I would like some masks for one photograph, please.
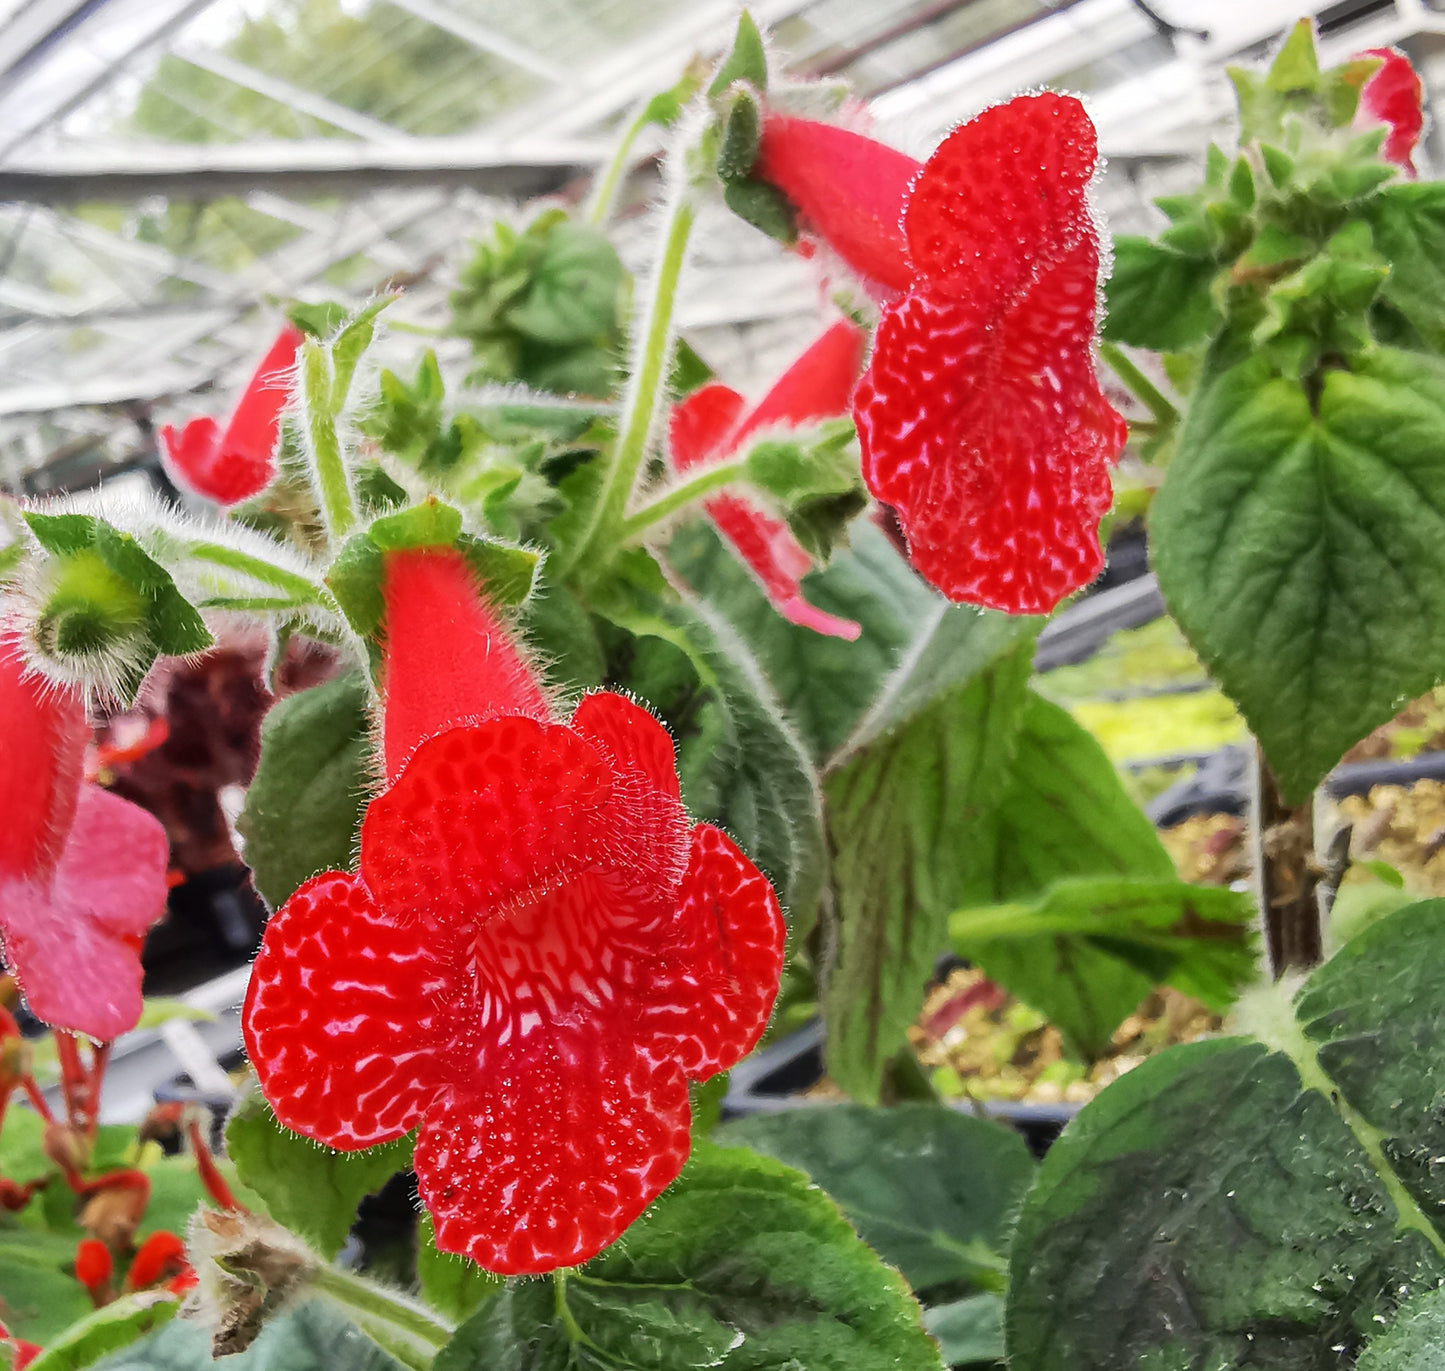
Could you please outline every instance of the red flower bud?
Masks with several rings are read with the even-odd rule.
[[[1389,130],[1381,152],[1385,159],[1402,167],[1409,178],[1416,177],[1412,156],[1423,129],[1423,90],[1421,81],[1406,54],[1395,48],[1373,48],[1355,56],[1380,59],[1381,65],[1366,81],[1361,91],[1355,122],[1357,127],[1364,128],[1384,124]]]
[[[111,1297],[110,1284],[113,1273],[113,1260],[110,1250],[101,1242],[93,1238],[84,1238],[77,1245],[74,1270],[76,1278],[90,1292],[92,1299],[97,1306],[108,1303]]]
[[[144,1240],[131,1262],[125,1281],[125,1288],[129,1291],[142,1290],[189,1275],[194,1284],[194,1273],[189,1266],[184,1243],[176,1234],[165,1230],[158,1230]]]
[[[279,439],[281,415],[290,393],[292,371],[304,334],[289,324],[283,328],[249,382],[224,432],[213,417],[203,416],[190,420],[179,433],[171,425],[163,428],[160,435],[167,466],[181,485],[221,504],[230,505],[250,498],[264,490],[276,476],[275,451]]]

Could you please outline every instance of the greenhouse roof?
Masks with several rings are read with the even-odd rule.
[[[447,291],[466,242],[510,200],[577,189],[608,152],[613,130],[638,101],[671,84],[692,56],[721,52],[737,20],[734,0],[179,0],[0,0],[0,485],[48,488],[89,481],[105,463],[152,456],[155,427],[198,409],[200,393],[230,384],[275,328],[275,301],[289,298],[359,300],[387,286],[406,286],[397,319],[433,329],[444,323]],[[749,7],[799,73],[841,78],[869,101],[881,132],[914,153],[926,152],[950,125],[1016,90],[1047,84],[1085,93],[1110,162],[1100,197],[1114,225],[1148,223],[1149,199],[1191,176],[1206,137],[1230,105],[1221,63],[1267,44],[1304,9],[1318,13],[1327,56],[1404,41],[1432,85],[1445,31],[1445,0],[1363,0],[1323,5],[1281,0],[758,0]],[[759,365],[794,342],[817,297],[806,266],[780,258],[760,235],[722,220],[704,238],[684,299],[682,324],[710,358]],[[652,170],[644,159],[633,200],[645,204]],[[634,252],[646,243],[642,217],[629,224]]]

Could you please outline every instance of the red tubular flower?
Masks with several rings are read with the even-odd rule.
[[[305,883],[269,923],[242,1015],[246,1044],[266,1096],[284,1125],[341,1150],[369,1147],[419,1127],[413,1165],[440,1244],[500,1273],[540,1272],[586,1260],[619,1235],[678,1173],[688,1152],[688,1079],[704,1079],[736,1062],[759,1038],[775,997],[784,940],[781,914],[769,883],[718,828],[688,822],[680,801],[670,736],[646,710],[611,692],[586,696],[565,725],[554,722],[487,610],[456,552],[437,549],[391,553],[386,570],[386,710],[407,717],[414,745],[363,819],[357,872],[326,872]],[[443,613],[463,642],[442,686],[416,678],[409,640],[421,605]],[[502,681],[500,705],[489,709],[483,687]],[[464,712],[427,717],[422,700]]]
[[[845,413],[861,367],[865,335],[851,320],[838,321],[804,353],[745,418],[743,397],[724,385],[712,384],[695,391],[672,410],[669,435],[672,460],[679,471],[733,454],[753,435],[771,428],[797,427]],[[775,608],[786,620],[822,634],[856,640],[861,627],[855,622],[834,617],[809,603],[802,595],[801,579],[812,567],[812,559],[782,521],[768,515],[742,496],[722,493],[703,502],[707,513],[760,583]]]
[[[1382,156],[1403,168],[1410,180],[1417,175],[1411,158],[1423,130],[1423,89],[1420,79],[1406,55],[1395,48],[1373,48],[1357,54],[1357,58],[1378,58],[1382,64],[1368,79],[1362,87],[1355,121],[1357,126],[1367,128],[1383,124],[1389,131],[1382,148]]]
[[[290,393],[292,370],[304,335],[292,325],[283,328],[251,378],[226,428],[222,430],[216,419],[205,415],[190,420],[179,433],[168,424],[160,432],[168,467],[181,485],[222,505],[233,505],[257,495],[271,483],[276,473],[274,456],[279,436],[281,415]]]
[[[195,1276],[187,1258],[184,1243],[175,1233],[160,1229],[147,1237],[136,1252],[130,1264],[125,1281],[126,1291],[145,1290],[164,1282],[169,1286],[178,1278],[194,1284]]]
[[[43,1349],[36,1344],[13,1336],[4,1325],[0,1322],[0,1344],[13,1351],[12,1371],[23,1371],[39,1356]]]
[[[94,1303],[98,1306],[108,1302],[112,1296],[110,1285],[113,1273],[113,1260],[109,1249],[101,1242],[93,1238],[84,1238],[77,1245],[74,1269],[75,1278],[89,1291]]]
[[[140,941],[165,908],[168,844],[163,826],[145,810],[82,780],[83,758],[89,732],[80,695],[46,683],[24,670],[16,638],[0,636],[0,928],[6,961],[36,1015],[54,1026],[107,1041],[134,1026],[141,1012]]]
[[[774,114],[765,120],[753,175],[779,188],[803,217],[802,228],[826,243],[884,299],[908,290],[912,283],[902,222],[908,190],[923,168],[921,163],[888,146],[840,127]]]
[[[1015,612],[1045,612],[1093,578],[1103,565],[1096,526],[1112,500],[1108,469],[1128,437],[1125,423],[1100,392],[1092,360],[1099,265],[1098,231],[1086,199],[1096,160],[1095,129],[1073,97],[1042,94],[1014,98],[955,130],[910,182],[898,205],[903,237],[849,232],[833,246],[865,277],[904,292],[884,307],[870,364],[853,397],[866,481],[873,494],[897,509],[916,569],[949,597]],[[774,125],[786,136],[780,147],[802,146],[798,120],[768,120],[757,174],[774,180],[818,232],[830,235],[857,218],[828,200],[851,199],[853,188],[841,173],[804,177],[768,143]],[[879,149],[863,186],[869,222],[885,222],[876,206],[903,171]],[[854,164],[864,165],[855,135],[846,135]]]

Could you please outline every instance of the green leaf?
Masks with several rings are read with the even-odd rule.
[[[532,340],[556,346],[570,346],[605,339],[616,326],[626,273],[613,245],[602,232],[584,225],[564,221],[551,230],[525,295],[507,310],[505,318],[509,326]]]
[[[761,117],[756,100],[748,90],[740,87],[733,94],[724,118],[721,143],[717,159],[717,176],[725,183],[744,179],[750,174],[758,152],[761,128]]]
[[[879,530],[863,522],[855,527],[851,548],[806,578],[806,595],[821,609],[861,624],[861,636],[852,643],[791,624],[782,618],[735,555],[705,520],[693,520],[679,529],[667,547],[667,561],[707,603],[724,616],[755,655],[786,713],[819,763],[843,744],[878,692],[885,677],[925,619],[931,623],[940,603]],[[828,681],[828,690],[817,689],[818,681]]]
[[[797,214],[790,202],[777,188],[768,183],[748,178],[729,181],[724,187],[723,198],[728,208],[744,221],[785,246],[791,246],[798,241]]]
[[[1107,878],[1061,881],[1033,905],[995,905],[959,911],[948,920],[954,950],[978,963],[988,975],[1048,1017],[1081,1055],[1094,1058],[1107,1050],[1113,1031],[1155,985],[1168,983],[1222,1012],[1255,973],[1255,955],[1248,929],[1256,913],[1250,895],[1226,889],[1191,886],[1176,880],[1134,881]]]
[[[663,675],[649,679],[642,669],[660,660],[633,646],[633,674],[622,681],[672,721],[678,741],[678,767],[684,802],[692,814],[723,826],[774,884],[787,917],[792,945],[805,937],[815,919],[826,867],[821,794],[813,763],[782,712],[754,657],[725,620],[702,601],[670,599],[652,561],[632,561],[649,583],[620,588],[593,607],[637,638],[658,640],[674,650],[661,656]]]
[[[1317,84],[1320,72],[1315,42],[1313,20],[1301,18],[1292,28],[1265,76],[1265,83],[1270,90],[1281,93],[1300,91],[1313,91]]]
[[[373,340],[377,316],[399,297],[393,294],[379,297],[365,305],[347,320],[330,344],[332,368],[332,386],[330,400],[330,412],[333,418],[339,416],[345,408],[357,364]]]
[[[960,1282],[1001,1289],[1002,1261],[1017,1206],[1033,1175],[1034,1164],[1019,1134],[1003,1125],[933,1104],[906,1104],[884,1109],[853,1105],[802,1108],[753,1116],[724,1125],[715,1136],[719,1145],[744,1145],[803,1171],[830,1194],[865,1240],[919,1292]]]
[[[92,1313],[46,1343],[43,1353],[29,1364],[40,1371],[74,1371],[94,1365],[98,1359],[130,1345],[167,1324],[179,1311],[179,1302],[175,1297],[152,1293],[125,1295]]]
[[[826,777],[826,816],[832,864],[833,957],[824,978],[828,1073],[855,1099],[877,1102],[886,1063],[905,1042],[905,1032],[919,1011],[929,973],[947,942],[947,918],[973,888],[979,841],[987,837],[986,816],[1005,787],[1032,661],[1032,640],[1002,654],[992,618],[953,610],[940,622],[967,625],[964,644],[953,651],[971,666],[970,674],[917,709],[904,706],[937,639],[930,640],[919,659],[904,665],[861,731],[877,729]],[[903,721],[890,729],[890,708],[899,708]]]
[[[1432,181],[1387,186],[1360,206],[1359,213],[1371,227],[1376,248],[1388,260],[1390,271],[1382,289],[1382,298],[1403,315],[1431,349],[1445,352],[1445,183]]]
[[[429,1306],[452,1320],[461,1321],[473,1315],[485,1301],[498,1294],[505,1286],[504,1279],[484,1270],[467,1258],[451,1252],[440,1251],[436,1246],[431,1216],[424,1212],[417,1228],[416,1270],[422,1298]]]
[[[93,1309],[87,1290],[73,1277],[77,1234],[64,1235],[30,1227],[0,1226],[0,1319],[14,1336],[43,1344],[50,1341]],[[8,1134],[11,1119],[22,1113],[12,1108],[6,1121]],[[42,1173],[31,1171],[22,1174],[31,1177]],[[6,1170],[7,1177],[17,1175]]]
[[[218,1366],[227,1371],[400,1371],[401,1366],[330,1305],[316,1299],[268,1316],[257,1339],[245,1352],[229,1355],[219,1362],[211,1357],[211,1338],[205,1327],[188,1319],[174,1321],[146,1340],[97,1364],[96,1371],[215,1371]]]
[[[1114,239],[1114,266],[1106,287],[1107,310],[1103,327],[1104,335],[1111,340],[1159,351],[1180,351],[1209,337],[1223,323],[1210,291],[1218,266],[1208,257],[1191,256],[1142,237],[1120,236]]]
[[[766,54],[760,32],[750,14],[745,10],[740,14],[732,48],[719,67],[708,89],[709,98],[717,98],[735,82],[745,81],[761,92],[766,90],[768,75]]]
[[[856,1236],[830,1199],[797,1172],[742,1150],[723,1150],[703,1144],[675,1183],[619,1241],[581,1269],[542,1281],[515,1282],[464,1325],[435,1361],[435,1371],[556,1371],[584,1367],[621,1371],[688,1371],[693,1367],[723,1371],[772,1371],[806,1367],[808,1371],[937,1371],[939,1354],[920,1326],[918,1309],[902,1281]]]
[[[1325,370],[1316,394],[1274,372],[1268,356],[1256,356],[1223,370],[1199,388],[1182,432],[1177,456],[1151,510],[1151,543],[1161,590],[1191,643],[1260,739],[1289,803],[1300,804],[1350,745],[1395,714],[1400,702],[1428,690],[1445,670],[1445,365],[1421,355],[1381,349],[1354,358],[1349,370]]]
[[[260,761],[237,823],[258,891],[277,909],[306,880],[321,870],[349,870],[357,844],[360,822],[370,788],[372,741],[368,691],[359,673],[351,673],[289,697],[274,706],[263,720]]]
[[[360,1199],[379,1190],[390,1177],[410,1165],[412,1143],[409,1137],[357,1152],[337,1153],[282,1127],[259,1092],[253,1090],[237,1105],[226,1125],[227,1154],[234,1162],[241,1180],[261,1195],[271,1216],[298,1233],[327,1258],[338,1253],[351,1228]]]
[[[1437,952],[1445,932],[1445,900],[1403,908],[1359,935],[1308,979],[1293,1000],[1278,986],[1241,1011],[1241,1021],[1262,1039],[1225,1038],[1168,1049],[1128,1073],[1087,1106],[1046,1156],[1022,1211],[1012,1250],[1007,1332],[1010,1364],[1025,1371],[1156,1366],[1347,1367],[1409,1298],[1445,1283],[1445,1239],[1432,1219],[1445,1206],[1445,1176],[1436,1162],[1445,1146],[1445,974]]]
[[[978,1294],[924,1310],[923,1326],[939,1342],[944,1361],[953,1366],[982,1362],[1000,1362],[1004,1359],[1003,1300],[995,1294]]]
[[[1434,1289],[1414,1296],[1398,1311],[1387,1327],[1369,1342],[1356,1364],[1356,1371],[1436,1371],[1445,1361],[1445,1289]]]

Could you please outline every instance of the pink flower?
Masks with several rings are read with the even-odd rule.
[[[0,927],[5,959],[37,1016],[54,1026],[107,1042],[135,1026],[142,1010],[139,948],[146,932],[165,910],[168,843],[161,823],[141,808],[83,780],[83,757],[89,734],[80,695],[48,684],[24,669],[15,637],[0,637]]]
[[[385,574],[386,789],[366,810],[355,873],[326,872],[305,883],[270,921],[249,987],[242,1026],[262,1088],[283,1124],[337,1149],[362,1149],[418,1129],[414,1160],[422,1201],[433,1216],[438,1245],[502,1273],[534,1273],[583,1262],[617,1237],[677,1175],[689,1151],[688,1080],[703,1080],[738,1061],[760,1037],[775,997],[783,950],[782,916],[770,884],[718,828],[688,822],[680,801],[671,737],[646,710],[613,693],[589,694],[562,724],[484,603],[461,556],[448,548],[390,553]]]
[[[181,485],[222,505],[232,505],[251,498],[266,488],[276,476],[275,451],[279,437],[281,416],[290,392],[292,371],[304,334],[289,324],[282,329],[246,387],[224,432],[210,415],[191,419],[179,433],[168,424],[159,433],[169,469]]]
[[[742,396],[724,385],[710,384],[689,395],[672,410],[669,435],[672,460],[678,471],[732,455],[752,436],[772,428],[793,428],[846,413],[861,364],[866,335],[851,321],[841,320],[824,333],[789,369],[749,414]],[[828,614],[803,598],[800,579],[812,568],[812,559],[783,522],[768,515],[743,496],[722,493],[703,502],[708,515],[754,575],[776,609],[787,620],[820,633],[850,640],[858,638],[860,625]]]
[[[1412,155],[1423,130],[1423,87],[1406,54],[1394,48],[1375,48],[1356,54],[1356,58],[1378,58],[1382,64],[1366,81],[1362,88],[1355,121],[1356,127],[1367,128],[1383,124],[1389,131],[1382,149],[1382,157],[1400,166],[1411,180],[1416,176]]]
[[[1086,195],[1096,164],[1095,131],[1077,99],[1042,93],[1014,98],[956,129],[921,169],[869,139],[792,119],[769,118],[755,174],[771,181],[793,201],[806,227],[826,239],[885,299],[872,358],[853,398],[869,491],[897,509],[916,569],[949,597],[1015,612],[1044,612],[1090,581],[1103,566],[1097,526],[1112,500],[1109,467],[1127,440],[1127,426],[1100,391],[1093,363],[1099,266],[1099,234]]]

